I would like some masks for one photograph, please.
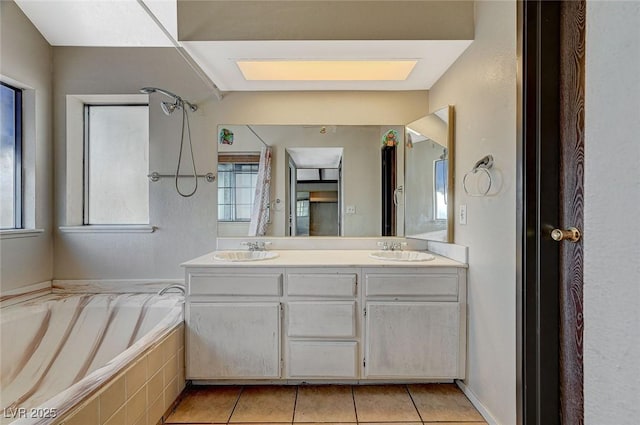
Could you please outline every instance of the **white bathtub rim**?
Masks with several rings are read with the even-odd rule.
[[[10,425],[50,425],[58,422],[96,393],[108,382],[122,372],[137,359],[152,348],[160,344],[162,340],[180,326],[184,321],[184,299],[176,297],[176,304],[164,318],[146,334],[128,348],[101,367],[39,406],[33,410],[55,408],[57,414],[55,418],[25,418],[14,421]]]

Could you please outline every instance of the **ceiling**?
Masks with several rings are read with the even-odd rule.
[[[473,40],[439,40],[316,40],[200,41],[194,40],[178,42],[222,91],[293,91],[316,90],[422,90],[429,89],[463,52]],[[171,47],[178,36],[178,6],[175,0],[14,0],[52,46]],[[327,60],[338,61],[387,61],[408,60],[417,62],[405,80],[334,81],[246,80],[237,64],[237,60],[272,61],[286,60],[319,61]],[[143,5],[149,8],[170,36],[166,34],[145,10]]]
[[[342,158],[343,152],[343,148],[303,148],[297,147],[295,148],[287,148],[287,152],[290,156],[297,168],[308,169],[313,169],[317,168],[321,169],[330,168],[339,168]]]
[[[184,47],[222,91],[277,91],[300,90],[422,90],[429,89],[463,52],[471,44],[471,40],[420,40],[400,41],[396,40],[326,41],[185,41],[181,43]],[[418,61],[406,80],[396,81],[249,81],[245,80],[236,62],[243,59],[262,60],[393,60],[405,59]]]
[[[136,0],[15,0],[16,3],[52,46],[78,46],[149,47],[169,47],[173,45],[163,32]],[[177,33],[177,0],[145,0],[144,2],[158,18],[169,33],[176,37]]]

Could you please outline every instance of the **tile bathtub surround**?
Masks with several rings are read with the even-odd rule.
[[[161,419],[166,411],[170,409],[185,385],[184,370],[184,325],[181,324],[162,340],[139,357],[133,364],[111,381],[89,400],[64,419],[61,425],[156,425]]]
[[[425,385],[371,385],[361,386],[339,385],[263,386],[195,386],[188,389],[174,411],[166,420],[166,424],[261,424],[365,424],[390,425],[396,423],[406,425],[438,424],[457,425],[487,425],[484,420],[455,384],[429,384]]]

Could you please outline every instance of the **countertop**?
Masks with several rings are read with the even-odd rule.
[[[369,257],[372,250],[272,250],[280,255],[276,258],[259,261],[222,261],[214,259],[214,252],[209,253],[181,264],[182,267],[249,267],[253,268],[260,267],[380,267],[448,267],[467,268],[467,264],[461,263],[439,255],[431,253],[436,258],[428,261],[394,261],[382,260]]]

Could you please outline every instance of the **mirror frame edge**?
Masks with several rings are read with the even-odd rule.
[[[454,243],[455,211],[455,199],[454,195],[455,189],[455,113],[455,106],[448,104],[448,118],[449,122],[448,129],[448,139],[447,143],[449,163],[448,164],[448,186],[447,195],[449,199],[448,208],[448,218],[452,222],[448,223],[447,232],[447,243]]]
[[[455,106],[449,103],[448,105],[437,108],[431,114],[442,109],[447,108],[448,114],[447,143],[447,153],[450,160],[448,164],[447,189],[447,196],[449,200],[447,207],[447,233],[446,240],[435,240],[416,238],[409,236],[405,233],[404,238],[445,243],[454,243],[455,211],[454,199],[455,183]],[[406,219],[406,209],[405,211],[405,221]]]

